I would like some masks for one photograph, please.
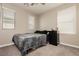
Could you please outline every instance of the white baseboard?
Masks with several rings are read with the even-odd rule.
[[[76,48],[78,48],[79,50],[79,46],[67,44],[65,43],[60,43],[60,44],[71,47]]]
[[[13,43],[8,43],[10,44],[6,44],[0,45],[0,48],[10,46],[15,44]]]

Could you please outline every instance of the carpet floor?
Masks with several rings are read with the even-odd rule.
[[[30,52],[29,53],[27,56],[79,56],[79,49],[74,48],[62,45],[55,46],[48,44],[47,45],[34,50]],[[0,56],[21,56],[20,52],[19,51],[15,46],[16,45],[11,45],[13,46],[3,47],[5,48],[0,48]]]

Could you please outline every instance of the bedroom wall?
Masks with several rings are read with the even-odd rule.
[[[61,34],[60,32],[60,43],[68,44],[71,45],[78,46],[79,48],[79,4],[64,4],[62,5],[48,11],[47,12],[42,14],[40,17],[40,30],[45,29],[50,30],[52,28],[56,28],[57,26],[57,11],[70,7],[74,5],[77,6],[77,20],[76,18],[77,24],[76,22],[77,27],[76,25],[77,31],[76,29],[77,33],[75,34],[67,34],[63,33]]]
[[[2,29],[2,19],[0,18],[0,45],[9,44],[9,43],[12,43],[12,38],[14,34],[17,34],[17,33],[26,33],[31,31],[29,31],[28,27],[30,26],[28,25],[28,17],[29,15],[34,15],[30,13],[29,12],[21,8],[18,7],[10,4],[3,4],[5,6],[9,8],[14,9],[16,11],[16,22],[15,22],[15,29],[14,30],[4,30],[4,29]],[[1,7],[1,5],[0,6]],[[1,10],[1,8],[0,9]],[[34,16],[35,16],[35,15]]]
[[[36,15],[35,26],[35,30],[39,30],[40,28],[39,29],[40,23],[40,15]]]
[[[40,16],[40,23],[39,27],[40,25],[40,30],[48,30],[55,29],[57,26],[56,16],[56,12],[52,11],[50,11]]]

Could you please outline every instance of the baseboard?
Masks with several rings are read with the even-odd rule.
[[[6,44],[0,45],[0,48],[10,46],[15,44],[13,43],[8,43],[10,44]]]
[[[71,47],[76,48],[78,48],[79,50],[79,46],[67,44],[65,43],[60,43],[60,44]]]

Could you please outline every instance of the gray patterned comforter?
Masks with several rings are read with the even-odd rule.
[[[29,49],[35,49],[41,46],[46,45],[46,35],[44,34],[39,34],[33,33],[35,34],[31,33],[28,33],[24,34],[18,34],[14,35],[12,41],[15,43],[16,47],[20,50],[22,55],[23,55],[27,54]]]

